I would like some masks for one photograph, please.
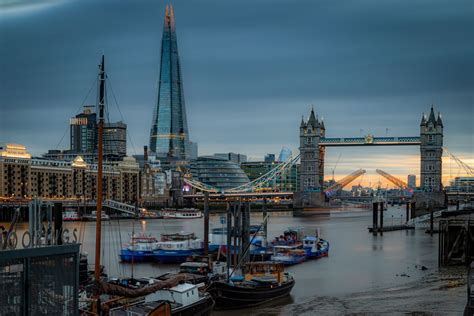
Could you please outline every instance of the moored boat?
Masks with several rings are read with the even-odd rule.
[[[159,246],[159,242],[157,238],[153,236],[143,233],[138,235],[131,235],[130,243],[125,245],[125,247],[121,250],[120,257],[122,261],[127,262],[141,262],[151,260],[153,256],[153,251],[158,250]]]
[[[157,261],[164,263],[180,263],[186,261],[186,258],[195,255],[203,254],[202,253],[204,249],[203,241],[199,238],[196,237],[194,233],[186,233],[183,232],[175,234],[162,234],[161,239],[158,250],[153,251],[153,258]]]
[[[65,221],[80,221],[81,218],[80,217],[76,211],[68,210],[67,210],[62,213],[62,220]]]
[[[197,209],[191,208],[185,208],[183,209],[163,209],[161,212],[162,217],[165,219],[185,219],[202,218],[203,215],[201,211]]]
[[[291,265],[298,264],[306,260],[306,253],[304,249],[302,249],[300,245],[278,245],[273,247],[273,254],[270,260],[272,261],[279,262],[285,265]]]
[[[96,211],[92,211],[92,213],[90,214],[84,214],[81,218],[82,221],[96,221],[96,217],[97,217]],[[110,217],[106,214],[102,212],[101,213],[101,220],[104,221],[110,220]]]
[[[328,256],[329,248],[329,242],[316,236],[306,236],[303,240],[303,247],[308,258],[315,258],[315,259],[323,257]]]
[[[233,309],[250,307],[261,304],[287,296],[291,291],[295,283],[294,279],[289,273],[285,273],[283,264],[272,262],[254,262],[246,264],[245,268],[247,272],[241,280],[237,281],[218,281],[211,284],[208,291],[213,297],[216,303],[216,309]]]

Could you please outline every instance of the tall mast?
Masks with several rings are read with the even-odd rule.
[[[98,162],[97,185],[97,195],[96,218],[96,240],[95,263],[95,279],[97,282],[100,278],[100,269],[101,241],[101,222],[102,200],[103,160],[103,133],[104,117],[105,95],[105,78],[106,80],[105,70],[104,55],[102,55],[102,60],[99,66],[99,97],[98,104],[99,108],[98,131]]]

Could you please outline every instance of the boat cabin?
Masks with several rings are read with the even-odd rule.
[[[199,295],[198,286],[193,284],[187,283],[183,283],[176,286],[166,290],[159,290],[146,296],[145,298],[145,302],[150,302],[162,300],[174,302],[183,306],[187,306],[196,302],[200,299]]]
[[[272,277],[276,279],[278,283],[284,282],[283,281],[284,267],[283,263],[271,262],[250,262],[245,265],[245,269],[246,273],[245,276],[245,280],[249,281],[256,278],[261,278]]]
[[[316,248],[318,248],[317,246],[319,239],[318,237],[310,236],[306,236],[303,240],[303,246],[306,248],[310,248],[315,250],[319,250]]]

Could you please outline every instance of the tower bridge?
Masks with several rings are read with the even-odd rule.
[[[443,141],[443,122],[440,114],[436,115],[432,106],[429,116],[423,114],[420,125],[420,136],[388,137],[377,137],[370,134],[364,137],[326,138],[326,128],[323,120],[319,120],[313,108],[307,121],[302,118],[300,126],[300,155],[301,159],[300,174],[300,192],[294,192],[294,207],[300,209],[325,206],[325,197],[323,191],[325,153],[326,147],[359,146],[420,146],[420,182],[421,192],[413,196],[417,205],[422,207],[429,203],[435,206],[442,206],[446,203],[442,189],[442,167]]]

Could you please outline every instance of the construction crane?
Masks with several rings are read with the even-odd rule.
[[[337,166],[341,157],[342,153],[340,153],[334,167],[332,169],[332,179],[333,183],[335,181],[334,178],[334,173]]]
[[[403,181],[387,173],[382,170],[378,169],[376,169],[376,172],[394,184],[399,188],[403,190],[408,188],[408,184]]]
[[[367,172],[363,169],[359,169],[354,172],[340,180],[336,183],[332,185],[325,190],[326,195],[331,195],[332,193],[342,189],[357,178]]]
[[[451,152],[450,153],[446,147],[443,147],[443,149],[458,165],[460,167],[465,171],[468,176],[474,176],[474,168],[471,167],[462,161],[453,154]]]

